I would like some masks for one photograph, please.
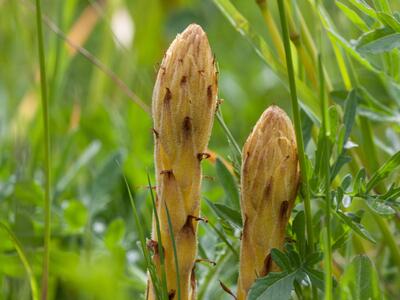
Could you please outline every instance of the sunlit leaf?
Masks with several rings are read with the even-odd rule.
[[[366,201],[368,206],[376,213],[380,215],[392,215],[396,213],[396,211],[390,206],[381,201],[375,197],[367,197]]]
[[[359,15],[359,14],[352,9],[348,6],[342,2],[338,1],[336,1],[336,5],[340,8],[347,18],[353,23],[361,30],[363,31],[367,31],[369,30],[368,26],[365,22]]]
[[[377,275],[375,268],[370,260],[367,256],[361,255],[363,256],[356,256],[348,266],[340,279],[339,283],[342,299],[362,300],[369,299],[381,299],[381,292],[379,288],[378,280]]]
[[[395,154],[388,160],[373,174],[366,187],[368,192],[369,191],[373,188],[380,182],[386,178],[394,171],[400,166],[400,151]]]
[[[400,47],[400,33],[396,33],[390,28],[385,27],[381,28],[368,32],[361,36],[357,43],[357,50],[362,53],[370,53],[375,54],[379,53],[388,52],[396,48]]]
[[[387,13],[383,12],[377,12],[378,19],[385,25],[398,32],[400,32],[400,22],[393,16]]]
[[[376,18],[376,13],[374,9],[370,6],[363,0],[349,0],[350,3],[356,7],[361,11],[367,15],[372,18]]]
[[[361,224],[354,221],[347,214],[340,212],[342,211],[337,211],[336,214],[340,219],[356,233],[362,237],[363,238],[373,243],[376,243],[375,239],[372,236],[365,228],[365,227],[361,225]]]
[[[348,96],[345,101],[344,110],[344,114],[343,121],[345,126],[345,130],[344,143],[346,143],[351,133],[355,120],[356,113],[357,109],[357,103],[358,103],[356,91],[352,90],[348,95]]]

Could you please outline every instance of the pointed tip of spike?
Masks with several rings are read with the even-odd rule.
[[[181,33],[177,35],[176,40],[182,41],[186,41],[188,44],[197,43],[204,39],[208,39],[205,32],[200,25],[193,23],[189,25],[181,32]]]
[[[272,105],[268,107],[265,111],[265,114],[271,114],[271,113],[275,114],[284,115],[286,116],[287,115],[285,111],[277,105],[276,104],[272,104]]]
[[[290,119],[286,112],[281,108],[277,105],[273,104],[266,109],[256,124],[255,128],[258,128],[264,132],[268,128],[278,128],[286,132],[290,133],[289,136],[294,136],[294,132],[291,124],[292,124]]]
[[[182,32],[178,34],[174,40],[170,45],[164,57],[159,70],[162,70],[162,75],[166,75],[166,62],[168,61],[173,62],[177,61],[183,64],[184,62],[184,57],[189,55],[189,53],[198,60],[206,60],[205,64],[200,64],[202,69],[206,63],[211,64],[214,68],[214,60],[209,44],[208,40],[207,35],[200,25],[193,23],[185,28]],[[213,62],[209,62],[210,59]]]
[[[205,33],[201,26],[195,23],[191,23],[193,24],[188,25],[184,31],[183,30],[182,34],[203,34]]]

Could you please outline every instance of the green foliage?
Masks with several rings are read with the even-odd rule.
[[[277,3],[268,0],[266,6],[276,27],[279,39],[275,40],[256,1],[236,0],[138,1],[42,1],[43,17],[43,51],[40,65],[34,1],[0,1],[0,107],[0,299],[39,299],[43,266],[46,209],[50,208],[44,201],[47,171],[42,162],[50,158],[51,187],[51,224],[49,299],[145,299],[146,281],[151,278],[161,300],[168,297],[163,274],[157,274],[146,239],[150,239],[155,201],[147,174],[152,174],[153,157],[150,108],[155,71],[169,42],[190,22],[200,23],[207,33],[219,67],[219,96],[225,100],[219,106],[209,148],[218,158],[214,164],[204,161],[201,215],[209,222],[199,223],[199,257],[216,262],[215,266],[204,261],[196,264],[198,299],[232,299],[220,286],[219,281],[235,292],[238,269],[240,236],[243,224],[240,208],[240,187],[241,147],[262,111],[270,104],[278,104],[290,114],[289,74],[277,48],[282,41]],[[400,162],[400,3],[388,0],[310,1],[285,1],[295,83],[297,88],[305,153],[306,176],[310,187],[310,210],[304,206],[304,189],[300,190],[287,231],[288,241],[284,251],[273,249],[271,257],[280,270],[258,279],[251,291],[251,299],[289,299],[295,295],[299,299],[321,299],[328,294],[324,289],[324,280],[334,278],[339,282],[331,288],[335,299],[399,299],[400,283],[397,273],[400,267],[399,233],[396,219],[400,206],[400,183],[398,169]],[[48,126],[51,144],[46,142],[47,130],[43,129],[39,73],[40,67],[47,75],[42,84],[47,92]],[[332,248],[333,274],[323,275],[325,264],[321,256],[328,257],[327,244]],[[310,244],[306,233],[307,211],[311,214],[311,229],[316,243]],[[133,30],[132,40],[126,43],[120,29]],[[327,240],[325,231],[329,211],[331,235]],[[68,47],[67,37],[81,48]],[[321,95],[325,95],[326,105],[322,108]],[[44,146],[52,151],[45,155]],[[180,254],[174,253],[176,263]]]
[[[125,224],[123,220],[119,218],[110,223],[105,233],[105,245],[111,250],[115,247],[119,246],[121,243],[124,237],[126,229]]]
[[[323,273],[315,269],[314,265],[318,263],[322,258],[321,252],[306,256],[304,260],[295,249],[289,245],[286,245],[287,252],[282,252],[277,249],[271,249],[271,256],[273,260],[282,271],[278,273],[276,272],[272,272],[262,278],[257,279],[253,286],[251,287],[248,298],[251,300],[272,299],[280,299],[285,300],[290,299],[291,292],[294,290],[295,282],[299,283],[306,280],[310,280],[312,284],[315,284],[318,288],[323,289]]]
[[[389,52],[394,49],[400,47],[400,33],[396,33],[393,29],[384,27],[366,33],[361,36],[357,43],[357,50],[362,53],[369,53],[376,54],[380,53]]]
[[[223,162],[218,158],[217,157],[216,164],[216,171],[218,179],[224,189],[227,198],[225,202],[226,202],[227,205],[231,205],[233,207],[237,210],[240,208],[239,197],[239,193],[237,187],[237,183],[236,183],[234,178]]]
[[[400,166],[400,151],[395,154],[388,160],[374,173],[369,181],[366,186],[367,191],[369,191],[374,187],[381,181],[386,178],[396,169]]]
[[[367,31],[369,30],[368,26],[364,20],[358,15],[356,11],[355,11],[344,3],[339,1],[336,1],[336,5],[343,11],[344,15],[362,31]]]
[[[236,226],[239,228],[243,227],[242,226],[242,219],[239,211],[231,208],[230,207],[223,204],[215,203],[211,202],[210,200],[206,199],[208,205],[212,208],[214,212],[221,220],[226,221],[232,225]]]
[[[290,299],[290,296],[293,289],[293,281],[297,278],[301,279],[300,275],[295,272],[291,273],[272,273],[264,279],[258,279],[255,286],[250,289],[249,299],[253,300],[270,299],[280,299],[285,300]]]
[[[361,256],[356,256],[346,268],[342,276],[339,281],[339,287],[340,293],[337,294],[340,295],[340,299],[349,299],[353,300],[370,299],[382,299],[382,293],[379,287],[378,278],[377,273],[373,264],[369,258],[364,255],[359,255]]]
[[[69,201],[65,209],[64,210],[64,217],[68,225],[72,231],[78,231],[82,229],[87,223],[88,217],[88,212],[86,208],[82,203],[82,202],[75,200],[71,200],[73,201]]]
[[[168,291],[166,275],[165,268],[165,257],[164,253],[163,242],[161,238],[161,230],[159,216],[157,210],[155,198],[152,189],[152,187],[149,173],[147,174],[148,184],[148,188],[150,189],[150,193],[153,211],[153,215],[155,219],[157,240],[157,249],[159,256],[160,263],[159,264],[159,271],[157,268],[157,277],[153,278],[158,280],[154,280],[155,291],[155,295],[160,299],[167,299],[168,295]]]
[[[347,214],[337,210],[336,214],[342,221],[343,222],[363,238],[373,243],[377,243],[376,242],[370,233],[366,230],[362,224],[360,224],[360,220],[358,216],[351,213],[347,213]]]

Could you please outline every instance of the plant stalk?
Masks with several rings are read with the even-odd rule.
[[[286,58],[286,62],[288,74],[290,90],[292,110],[296,135],[296,140],[298,148],[299,159],[301,178],[300,177],[301,185],[301,190],[303,195],[305,211],[306,227],[309,251],[314,252],[314,241],[312,225],[311,203],[310,194],[310,189],[308,180],[306,160],[303,138],[301,121],[295,81],[295,77],[291,52],[284,4],[284,0],[278,0],[278,4],[285,52]]]
[[[302,42],[303,42],[306,49],[307,50],[312,62],[315,62],[317,55],[317,49],[311,34],[309,30],[301,12],[297,5],[296,6],[296,10],[300,25],[300,33],[302,37]],[[333,89],[331,81],[328,73],[324,67],[323,69],[326,87],[329,92]]]
[[[242,152],[239,146],[228,127],[227,126],[223,118],[222,113],[220,108],[219,107],[216,114],[217,120],[218,122],[227,136],[229,140],[230,144],[231,142],[237,154],[240,158],[242,154]]]
[[[48,296],[49,269],[50,259],[51,224],[51,207],[50,190],[51,184],[50,179],[50,141],[49,118],[49,108],[47,88],[44,46],[43,32],[42,27],[42,17],[41,0],[36,0],[36,19],[38,43],[38,51],[40,67],[41,96],[44,139],[44,172],[45,177],[44,190],[45,188],[44,197],[44,249],[43,260],[42,283],[42,289],[41,296],[42,300],[46,300]]]
[[[314,87],[317,87],[317,78],[316,80],[317,72],[314,62],[314,58],[308,54],[304,45],[303,37],[300,32],[297,31],[295,22],[290,11],[287,11],[289,36],[296,49],[298,55],[303,65],[307,75],[311,82]]]
[[[6,232],[14,246],[23,265],[28,276],[31,288],[32,298],[32,300],[37,300],[39,299],[39,295],[37,285],[34,274],[32,268],[22,247],[22,246],[17,238],[10,228],[5,224],[2,222],[0,222],[0,228],[1,228]]]
[[[285,54],[283,45],[281,37],[279,33],[279,31],[271,13],[268,7],[267,1],[265,0],[256,0],[256,2],[259,7],[266,25],[271,35],[271,38],[279,57],[281,62],[285,62]]]
[[[331,181],[330,180],[330,132],[329,115],[327,98],[325,94],[324,77],[322,61],[321,54],[318,54],[318,61],[319,81],[322,115],[322,128],[324,135],[325,142],[324,145],[327,151],[326,156],[327,158],[324,163],[325,167],[325,199],[326,203],[325,216],[325,221],[326,229],[324,239],[324,268],[325,292],[325,300],[332,300],[332,286],[333,288],[332,279],[332,267],[331,228],[331,209],[332,205],[331,201],[330,188]]]

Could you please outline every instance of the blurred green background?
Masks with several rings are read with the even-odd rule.
[[[147,183],[147,172],[153,177],[153,144],[151,116],[130,99],[103,70],[110,70],[149,106],[158,65],[170,42],[190,23],[199,23],[208,34],[210,44],[218,62],[220,75],[219,96],[223,100],[222,109],[226,123],[241,146],[258,118],[268,105],[275,103],[290,113],[289,95],[279,80],[258,56],[251,46],[228,22],[211,0],[105,0],[101,1],[87,0],[50,1],[43,0],[43,12],[50,22],[44,28],[47,70],[50,100],[52,204],[51,299],[143,299],[147,280],[142,257],[136,242],[137,236],[123,174],[127,176],[147,234],[150,238],[151,208]],[[8,224],[20,241],[39,279],[43,249],[43,143],[34,1],[29,0],[0,0],[0,220]],[[29,299],[30,292],[24,269],[5,232],[0,231],[0,299]],[[232,286],[237,277],[236,263],[231,263],[212,278],[204,276],[212,265],[205,263],[199,265],[198,275],[200,287],[206,279],[210,282],[202,291],[203,299],[216,299],[229,298],[219,286],[218,279]],[[214,261],[221,259],[235,261],[235,257],[227,256],[210,226],[201,223],[199,255]],[[268,41],[269,37],[255,1],[237,0],[232,1],[253,26]],[[203,195],[217,202],[224,197],[223,189],[216,180],[214,163],[208,161],[203,163],[204,176],[211,176],[203,182]],[[226,160],[230,154],[229,144],[219,124],[216,121],[208,148]],[[339,28],[347,39],[356,38],[358,33],[338,11],[334,4],[327,1],[326,7]],[[343,89],[331,49],[326,48],[325,63],[330,72],[335,90]],[[366,73],[362,80],[385,102],[386,92],[374,77]],[[89,58],[65,43],[65,36],[76,45],[90,51]],[[204,203],[202,215],[213,219],[209,209]],[[307,20],[306,4],[300,4]],[[270,2],[277,21],[275,2]],[[385,130],[378,127],[385,142]],[[95,62],[101,62],[100,69]]]

